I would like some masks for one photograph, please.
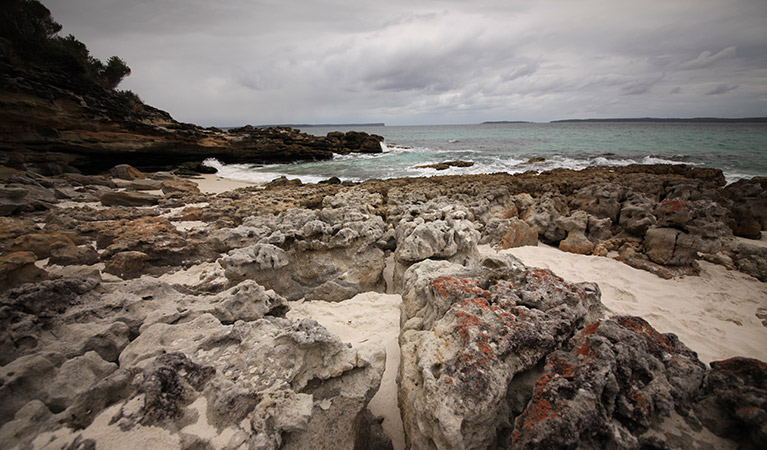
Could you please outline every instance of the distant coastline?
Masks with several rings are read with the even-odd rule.
[[[254,127],[259,128],[265,128],[281,126],[296,128],[323,127],[384,127],[386,123],[342,123],[338,124],[334,123],[329,123],[327,124],[290,124],[268,125],[259,125]]]
[[[599,119],[595,118],[585,119],[568,119],[551,121],[550,123],[570,123],[593,122],[597,123],[606,122],[619,123],[623,122],[628,123],[646,122],[647,123],[734,123],[767,123],[767,117],[728,118],[703,117],[693,118],[655,118],[648,117],[644,118],[609,118]]]
[[[483,124],[527,124],[532,123],[534,122],[526,121],[487,121],[480,123]]]

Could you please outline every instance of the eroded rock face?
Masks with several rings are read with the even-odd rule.
[[[494,270],[469,268],[444,261],[427,261],[412,266],[405,274],[403,292],[399,402],[408,443],[413,448],[486,448],[510,427],[510,413],[516,407],[510,399],[509,387],[515,376],[535,368],[544,357],[572,336],[580,325],[596,318],[600,313],[599,291],[595,284],[570,285],[547,271],[527,269],[512,260],[487,262]]]
[[[2,342],[4,357],[13,356],[0,370],[0,435],[22,446],[41,436],[52,445],[66,446],[88,441],[97,446],[106,445],[99,430],[105,427],[110,435],[130,437],[133,432],[162,429],[163,445],[184,448],[191,442],[204,447],[295,448],[354,448],[355,442],[381,436],[380,423],[365,410],[380,382],[385,364],[385,351],[378,347],[351,348],[311,319],[293,323],[283,317],[289,308],[285,299],[250,280],[217,295],[182,294],[169,285],[147,278],[104,286],[85,280],[47,282],[41,289],[13,292],[4,298],[1,319],[10,340]],[[34,320],[43,321],[48,333],[33,325]],[[62,296],[57,310],[51,295]]]
[[[679,429],[665,435],[658,423],[674,415],[687,415],[706,374],[706,366],[672,334],[659,334],[643,320],[635,317],[615,317],[609,320],[591,324],[571,339],[569,351],[561,350],[548,356],[543,376],[536,381],[530,402],[520,416],[515,419],[514,431],[503,444],[525,449],[564,448],[575,446],[624,449],[677,447],[678,443],[672,440]]]
[[[360,292],[383,290],[384,251],[380,248],[386,244],[382,240],[388,228],[380,217],[371,213],[381,201],[380,195],[362,191],[352,191],[324,199],[320,210],[291,209],[276,216],[267,215],[248,217],[240,227],[215,233],[212,238],[214,247],[243,246],[231,251],[219,261],[231,283],[251,279],[291,300],[303,297],[320,300],[338,301],[350,298]]]

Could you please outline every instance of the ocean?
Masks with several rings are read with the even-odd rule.
[[[404,177],[506,172],[511,174],[532,171],[540,172],[557,168],[582,169],[591,166],[622,166],[636,163],[651,164],[659,163],[686,164],[697,167],[712,167],[722,169],[728,183],[744,178],[767,175],[767,124],[721,123],[565,122],[561,123],[499,123],[464,125],[405,126],[307,127],[301,129],[304,133],[323,136],[332,131],[361,131],[384,136],[383,153],[336,155],[332,160],[278,165],[222,164],[214,159],[207,160],[205,164],[218,168],[220,177],[245,181],[265,182],[281,176],[300,179],[307,184],[335,177],[345,181]],[[433,169],[416,169],[415,166],[454,160],[472,161],[474,166],[437,171]]]

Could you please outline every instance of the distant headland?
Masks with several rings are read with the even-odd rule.
[[[269,128],[277,126],[284,126],[294,128],[324,127],[384,127],[386,123],[342,123],[338,124],[291,124],[269,125],[259,125],[255,128]]]
[[[636,122],[659,123],[667,122],[670,123],[767,123],[767,117],[728,118],[705,117],[689,118],[656,118],[647,117],[643,118],[605,118],[601,119],[597,118],[583,119],[568,119],[551,121],[550,123],[562,123],[585,122]]]

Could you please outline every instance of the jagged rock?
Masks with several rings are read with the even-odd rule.
[[[742,448],[764,448],[767,444],[767,366],[764,362],[749,358],[737,357],[722,361],[711,362],[711,370],[707,375],[703,388],[702,398],[695,404],[695,413],[702,423],[717,435],[731,439],[739,443]]]
[[[580,210],[575,212],[566,218],[562,217],[558,219],[557,223],[559,227],[568,232],[567,237],[559,243],[560,250],[586,255],[591,254],[594,248],[594,243],[589,240],[586,236],[586,229],[589,223],[589,214]]]
[[[126,191],[113,191],[103,194],[100,198],[101,203],[106,206],[150,206],[158,204],[160,197],[155,195],[142,192]]]
[[[426,261],[412,266],[405,274],[401,320],[400,406],[408,445],[413,448],[487,448],[507,427],[513,401],[510,386],[516,376],[534,368],[548,354],[572,336],[579,324],[596,318],[600,313],[599,291],[595,284],[571,285],[545,270],[526,270],[510,260],[510,266],[488,262],[485,269],[469,268],[443,261]]]
[[[615,317],[609,320],[591,324],[570,340],[570,351],[559,350],[548,356],[544,374],[536,383],[530,402],[520,416],[514,419],[514,431],[504,445],[527,449],[569,448],[576,447],[629,449],[677,447],[681,443],[683,447],[698,448],[689,439],[682,442],[675,441],[677,432],[686,435],[687,424],[666,434],[658,424],[674,414],[687,415],[706,373],[706,366],[697,359],[697,355],[685,346],[672,334],[660,334],[642,319],[634,317]]]
[[[130,165],[126,164],[120,164],[110,169],[110,173],[112,177],[124,180],[131,180],[142,179],[146,177],[141,171]]]
[[[767,248],[743,242],[732,245],[728,245],[727,252],[737,269],[742,272],[746,273],[762,281],[767,281]]]
[[[572,209],[578,209],[586,212],[598,218],[608,218],[613,222],[617,222],[621,208],[621,198],[623,194],[623,187],[614,183],[603,183],[585,187],[577,191],[570,200],[570,204],[576,206]]]
[[[101,248],[106,247],[100,258],[107,259],[120,252],[139,251],[149,256],[148,262],[155,266],[189,266],[203,262],[213,262],[220,254],[198,239],[187,237],[184,233],[177,230],[170,221],[164,218],[154,217],[141,217],[118,224],[112,224],[99,231],[96,244]]]
[[[268,291],[254,281],[246,280],[234,287],[210,299],[211,313],[223,323],[233,323],[238,320],[251,321],[256,320],[265,316],[284,317],[290,307],[287,301],[272,290]]]
[[[48,280],[26,285],[7,291],[3,296],[1,301],[6,306],[41,318],[54,316],[63,313],[71,306],[78,303],[78,296],[87,293],[99,285],[99,281],[92,278],[82,278],[77,277]]]
[[[33,252],[15,252],[6,255],[0,256],[0,292],[29,283],[41,281],[47,278],[47,272],[34,264],[38,257]]]
[[[561,217],[569,214],[569,210],[565,201],[561,198],[550,193],[546,193],[541,197],[539,201],[530,206],[525,212],[522,218],[532,227],[537,230],[539,238],[543,240],[547,243],[557,243],[566,237],[566,231],[558,227],[557,220]]]
[[[123,279],[127,279],[139,277],[144,270],[147,262],[150,258],[147,254],[137,251],[124,251],[113,254],[105,263],[104,271],[118,276]]]
[[[264,215],[247,218],[240,227],[218,231],[208,240],[214,248],[225,249],[231,246],[239,247],[219,260],[231,285],[246,279],[252,279],[290,300],[303,297],[333,301],[340,301],[366,291],[383,289],[384,252],[379,246],[387,228],[382,219],[370,213],[381,203],[381,196],[363,191],[352,190],[339,197],[331,196],[325,197],[319,210],[296,208],[285,211],[276,216]]]
[[[482,237],[479,242],[481,244],[487,244],[504,249],[512,248],[530,245],[537,245],[538,239],[537,232],[525,222],[517,218],[508,219],[492,218],[482,231]]]
[[[655,225],[657,221],[655,216],[652,214],[655,206],[656,202],[647,197],[641,193],[629,191],[627,194],[627,198],[623,203],[621,207],[618,223],[628,232],[638,236],[643,236],[649,227]]]
[[[645,238],[645,252],[651,261],[664,265],[690,265],[697,257],[697,252],[710,253],[717,253],[721,247],[721,241],[706,240],[698,236],[689,234],[674,228],[663,228],[653,227],[648,229]]]
[[[751,179],[742,179],[726,186],[722,192],[723,197],[730,200],[733,204],[728,206],[732,231],[736,235],[754,239],[761,239],[761,230],[767,230],[767,192],[767,177],[755,177]]]
[[[64,265],[89,265],[96,264],[99,260],[99,255],[93,247],[89,246],[64,246],[60,247],[56,247],[51,250],[49,262],[48,264]]]

